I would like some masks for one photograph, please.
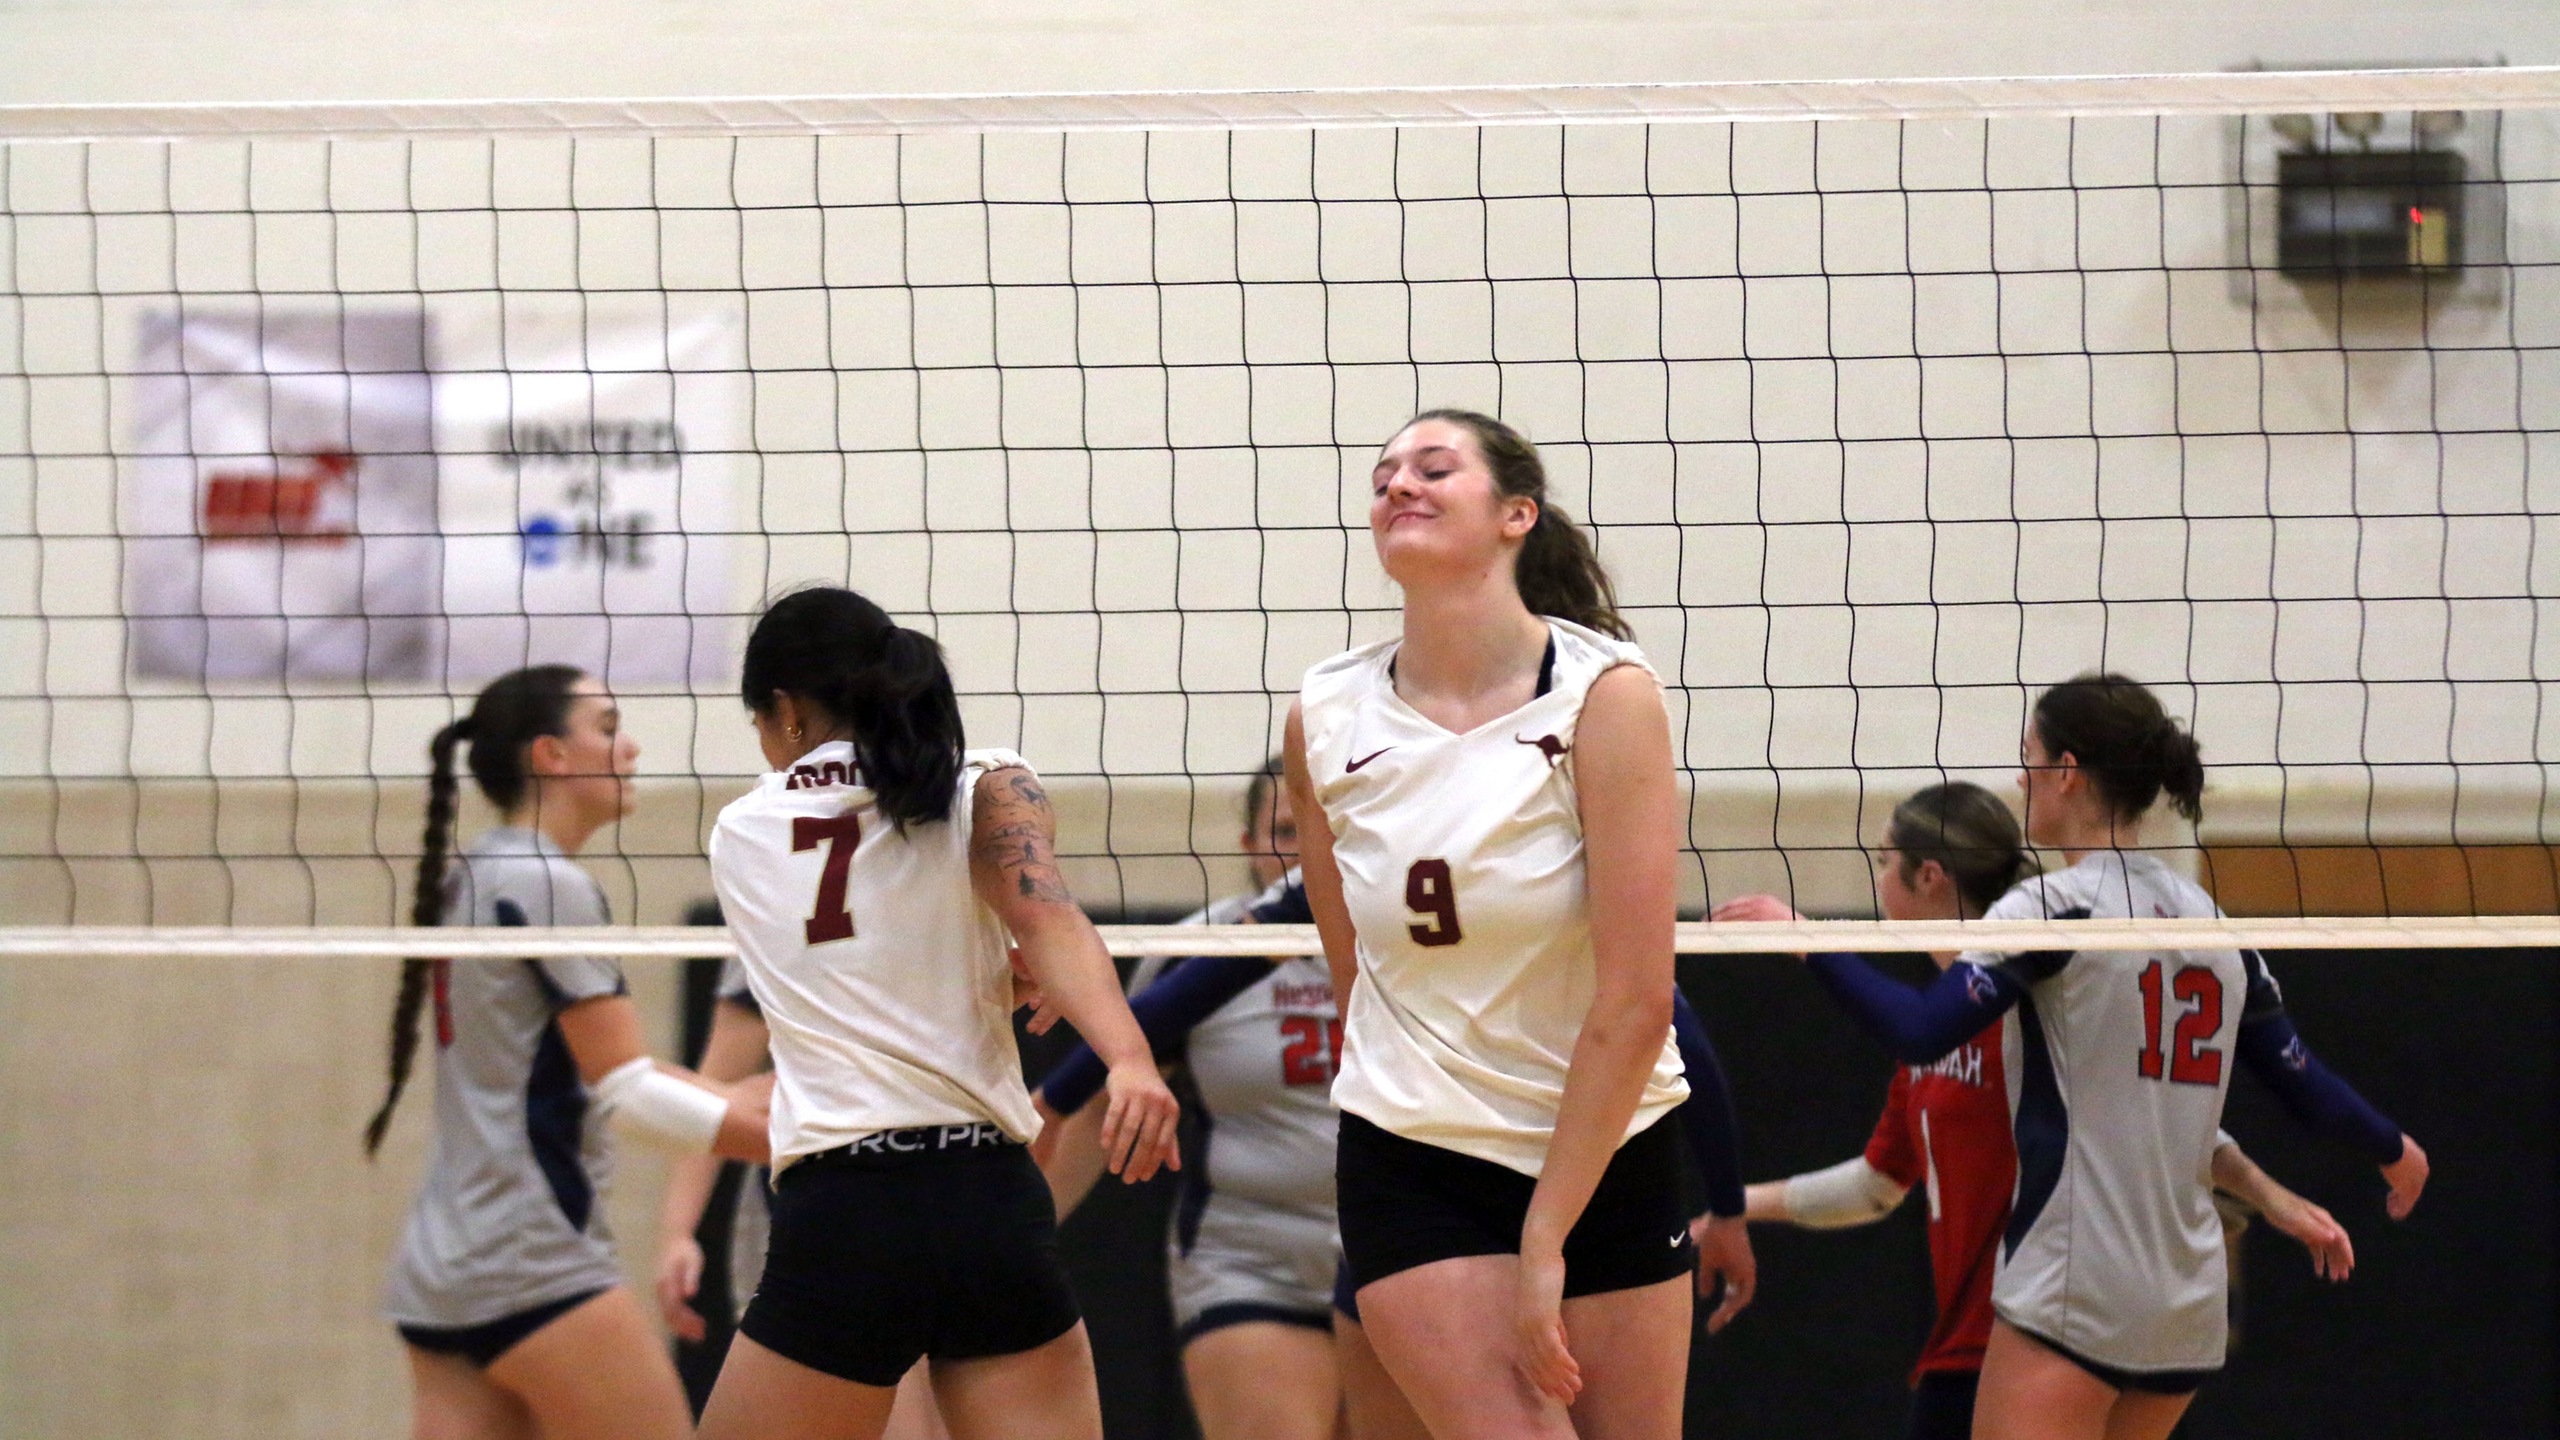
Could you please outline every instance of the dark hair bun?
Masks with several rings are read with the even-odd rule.
[[[2090,672],[2050,688],[2037,700],[2032,720],[2048,757],[2071,756],[2120,815],[2138,817],[2166,793],[2178,813],[2193,822],[2201,819],[2205,775],[2199,743],[2142,684],[2114,672]]]

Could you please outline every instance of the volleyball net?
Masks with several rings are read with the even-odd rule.
[[[762,768],[735,693],[738,650],[761,597],[810,580],[853,585],[948,647],[972,744],[1018,748],[1052,781],[1070,880],[1123,954],[1314,948],[1311,932],[1151,926],[1243,886],[1240,810],[1308,663],[1393,632],[1397,603],[1365,536],[1366,475],[1379,446],[1422,407],[1496,412],[1538,442],[1564,508],[1588,526],[1668,695],[1687,809],[1683,913],[1762,889],[1827,918],[1875,913],[1869,850],[1897,801],[1941,779],[2009,788],[2028,705],[2043,686],[2097,668],[2144,680],[2204,742],[2205,822],[2145,833],[2238,917],[2214,926],[1963,928],[1975,948],[2151,940],[2299,948],[2560,944],[2552,759],[2560,738],[2560,457],[2560,70],[2520,68],[2022,80],[1036,97],[0,109],[0,955],[406,954],[429,737],[505,669],[568,662],[605,682],[642,747],[639,810],[582,856],[630,924],[606,935],[440,932],[436,953],[717,954],[674,921],[710,890],[701,846],[713,814]],[[1804,928],[1683,926],[1682,948],[1936,947],[1938,930],[1830,919]]]

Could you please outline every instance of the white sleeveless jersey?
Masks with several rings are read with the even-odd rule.
[[[2226,1353],[2227,1271],[2222,1227],[2211,1200],[2209,1171],[2243,1012],[2252,996],[2274,995],[2255,957],[2227,949],[2027,956],[2008,963],[2031,979],[2027,996],[2003,1022],[2004,1057],[2018,1157],[2017,1186],[1993,1293],[1994,1310],[2012,1325],[2101,1364],[2136,1372],[2218,1369]],[[2220,913],[2206,893],[2153,856],[2099,852],[2058,874],[2029,880],[1993,904],[1985,918],[2213,917]],[[1997,966],[2006,957],[1971,953],[1967,960]]]
[[[1538,1176],[1545,1159],[1573,1050],[1596,989],[1572,746],[1586,694],[1601,674],[1621,664],[1647,665],[1638,649],[1581,627],[1554,620],[1544,692],[1520,709],[1461,735],[1445,730],[1396,696],[1390,669],[1401,642],[1385,641],[1325,661],[1307,672],[1300,701],[1309,775],[1334,839],[1333,852],[1356,933],[1359,982],[1349,1000],[1342,1061],[1333,1093],[1338,1106],[1391,1132]],[[1626,1135],[1646,1129],[1686,1096],[1684,1069],[1669,1031]]]
[[[1013,1006],[1006,931],[972,890],[969,855],[973,786],[988,770],[1026,766],[1020,756],[999,749],[967,753],[948,820],[898,829],[880,814],[859,774],[849,742],[822,745],[723,809],[708,849],[715,886],[751,990],[768,1026],[776,1080],[771,1115],[773,1167],[883,1131],[923,1126],[993,1124],[1017,1140],[1030,1140],[1040,1127],[1023,1082],[1010,1017]]]

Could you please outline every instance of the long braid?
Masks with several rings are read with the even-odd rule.
[[[419,927],[437,927],[443,919],[445,873],[459,797],[453,762],[456,746],[471,736],[474,726],[470,716],[446,725],[432,740],[428,806],[411,919]],[[377,1153],[411,1072],[419,1042],[418,1028],[435,961],[410,957],[403,961],[400,987],[391,1022],[387,1094],[364,1130],[367,1156]]]

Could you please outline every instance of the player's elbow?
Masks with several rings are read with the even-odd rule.
[[[1586,1032],[1606,1043],[1657,1050],[1673,1024],[1673,986],[1669,983],[1610,985],[1603,980],[1585,1022]]]

